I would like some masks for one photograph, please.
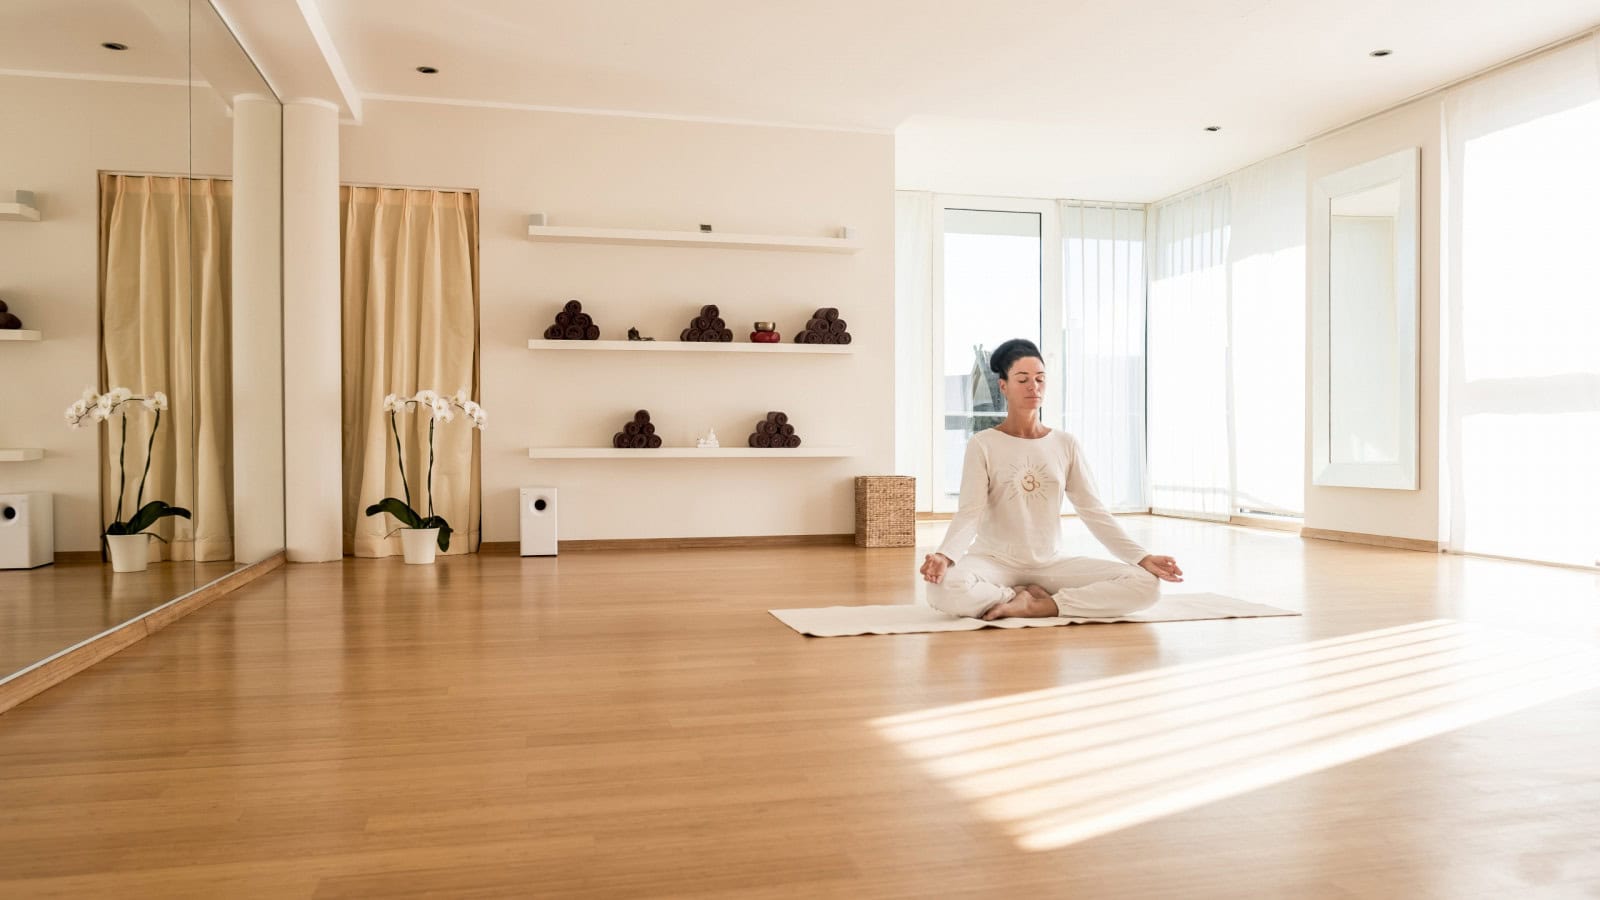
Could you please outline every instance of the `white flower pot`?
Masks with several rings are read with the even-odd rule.
[[[128,535],[106,535],[114,572],[135,572],[147,570],[149,558],[149,543],[150,537],[146,532]]]
[[[405,563],[410,564],[426,565],[435,563],[439,528],[418,529],[402,528],[400,532],[402,540]]]

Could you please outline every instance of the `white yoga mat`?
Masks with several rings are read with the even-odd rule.
[[[801,634],[819,637],[979,630],[986,627],[1007,628],[1024,628],[1096,623],[1128,622],[1143,623],[1249,617],[1295,616],[1297,612],[1211,593],[1163,595],[1156,605],[1144,611],[1113,619],[1101,619],[1074,617],[1012,618],[990,621],[953,616],[922,605],[839,606],[819,608],[769,610],[771,615]]]

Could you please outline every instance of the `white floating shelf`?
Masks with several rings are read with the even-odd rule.
[[[42,340],[42,333],[35,330],[0,329],[0,341],[38,341]]]
[[[612,340],[562,340],[535,338],[528,341],[529,350],[652,352],[723,352],[834,355],[844,355],[853,353],[853,345],[737,342],[702,342],[671,340],[644,341]]]
[[[548,241],[699,247],[724,247],[750,249],[854,253],[862,249],[862,241],[857,237],[841,238],[707,232],[529,225],[528,236],[531,240]]]
[[[40,214],[37,208],[26,204],[14,202],[0,203],[0,220],[13,221],[25,221],[36,222],[40,220]]]
[[[650,449],[584,448],[529,448],[530,459],[632,459],[636,460],[657,459],[769,459],[792,458],[845,458],[855,456],[855,451],[851,448],[802,446],[797,448],[773,449],[767,448],[725,447],[704,449],[691,447],[666,447]]]
[[[36,448],[0,448],[0,462],[16,462],[38,460],[43,458],[44,450]]]

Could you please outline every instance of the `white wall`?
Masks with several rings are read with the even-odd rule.
[[[1420,147],[1419,333],[1420,445],[1419,490],[1409,491],[1316,486],[1309,481],[1311,440],[1307,420],[1307,476],[1304,523],[1308,528],[1437,541],[1440,536],[1439,442],[1440,438],[1440,215],[1441,211],[1440,98],[1430,96],[1310,144],[1307,149],[1307,187],[1329,174],[1410,147]],[[1307,386],[1312,385],[1308,354]]]
[[[482,397],[491,421],[483,437],[484,540],[517,540],[517,488],[550,484],[560,489],[562,539],[846,533],[853,530],[853,475],[893,472],[893,136],[371,101],[362,124],[341,129],[341,176],[347,182],[480,190]],[[703,303],[717,303],[741,341],[755,320],[776,320],[787,342],[817,306],[837,306],[850,325],[855,353],[848,356],[533,352],[527,349],[567,299],[577,298],[611,339],[623,339],[630,325],[659,340],[674,340]],[[742,446],[756,419],[771,409],[786,410],[808,446],[852,445],[860,455],[844,460],[666,460],[532,461],[528,446],[609,446],[610,436],[638,408],[648,408],[668,445],[693,445],[695,435],[714,426],[724,446]],[[543,211],[553,224],[693,230],[707,222],[719,231],[831,236],[841,224],[855,227],[867,246],[854,255],[530,242],[526,237],[526,215]]]
[[[97,550],[99,529],[98,428],[68,429],[61,414],[86,386],[98,384],[98,171],[182,174],[190,170],[188,87],[3,76],[0,84],[0,187],[35,190],[42,217],[38,223],[0,222],[0,295],[29,328],[44,332],[43,342],[0,344],[0,446],[44,448],[43,460],[0,464],[0,491],[48,491],[54,493],[56,551]],[[230,155],[229,123],[218,104],[196,102],[195,170],[207,174],[227,174]]]

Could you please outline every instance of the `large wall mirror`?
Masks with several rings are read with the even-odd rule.
[[[1312,209],[1312,323],[1313,439],[1312,480],[1315,485],[1410,490],[1418,488],[1418,254],[1419,152],[1415,147],[1328,175],[1314,184]]]
[[[283,548],[280,313],[281,105],[208,0],[12,0],[0,6],[0,210],[14,213],[0,221],[0,298],[18,323],[0,317],[0,664],[0,682]],[[115,522],[141,526],[142,564],[112,564],[110,543]],[[185,511],[144,522],[135,517],[154,500]]]

